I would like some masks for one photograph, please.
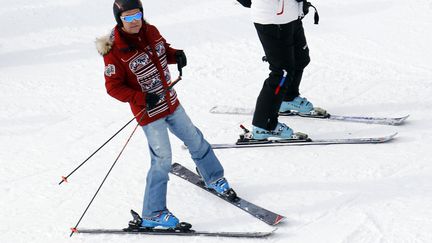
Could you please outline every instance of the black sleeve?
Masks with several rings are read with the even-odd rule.
[[[250,8],[252,3],[251,4],[251,0],[237,0],[239,3],[245,7]]]

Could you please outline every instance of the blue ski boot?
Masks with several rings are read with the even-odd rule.
[[[146,228],[153,228],[159,226],[165,228],[172,228],[172,229],[176,228],[179,223],[179,221],[172,213],[167,210],[163,210],[165,211],[161,211],[158,215],[151,217],[144,217],[142,218],[141,227]]]
[[[273,130],[267,130],[254,126],[253,125],[252,134],[252,138],[255,139],[260,140],[267,139],[271,137],[273,137],[283,139],[292,139],[294,134],[292,129],[287,126],[286,124],[278,122],[277,127]]]
[[[223,177],[224,178],[221,178],[212,183],[210,183],[207,187],[216,191],[217,193],[222,194],[223,194],[230,189],[230,187],[227,180]]]
[[[206,184],[207,188],[211,189],[215,191],[219,194],[225,197],[229,200],[232,201],[236,199],[237,197],[237,196],[234,190],[231,188],[230,187],[227,180],[223,177],[211,183],[207,185]]]
[[[313,104],[306,99],[306,98],[298,96],[294,100],[290,101],[284,101],[282,102],[280,107],[279,112],[285,113],[286,112],[296,112],[302,114],[307,114],[311,113],[314,109],[314,108]]]

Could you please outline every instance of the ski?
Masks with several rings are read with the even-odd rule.
[[[405,120],[410,116],[408,115],[400,117],[380,117],[358,116],[353,116],[333,115],[329,114],[323,115],[308,115],[292,112],[287,112],[285,113],[279,113],[280,116],[297,116],[301,117],[318,119],[350,122],[365,123],[370,124],[393,125],[399,125],[403,124]],[[210,109],[210,113],[217,114],[247,115],[253,115],[254,111],[253,109],[243,108],[239,107],[223,106],[215,106]]]
[[[224,237],[247,238],[261,238],[270,236],[275,230],[268,232],[213,232],[201,231],[189,230],[183,231],[167,229],[141,229],[129,230],[128,228],[124,229],[86,229],[78,229],[76,233],[89,234],[118,234],[149,235],[160,235],[183,236],[201,236]]]
[[[392,140],[398,133],[395,133],[390,135],[378,137],[351,138],[331,139],[309,139],[311,138],[303,139],[290,139],[268,140],[257,140],[243,141],[235,143],[210,144],[213,149],[245,148],[258,147],[265,147],[288,146],[295,146],[318,145],[345,144],[371,144],[384,143]]]
[[[207,188],[204,182],[201,177],[180,164],[174,163],[171,168],[171,173],[199,187],[213,194],[226,201],[248,213],[266,223],[270,225],[276,225],[282,221],[285,217],[276,213],[270,211],[254,204],[248,201],[237,196],[234,200],[230,200],[226,197],[217,193],[213,190]]]

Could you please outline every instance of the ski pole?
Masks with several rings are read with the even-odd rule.
[[[287,76],[287,71],[285,70],[283,70],[283,74],[284,73],[278,86],[275,91],[275,95],[277,95],[279,92],[284,83]],[[263,56],[262,59],[263,62],[268,62],[268,60],[266,56]]]
[[[71,172],[66,176],[62,176],[62,180],[59,183],[60,186],[63,182],[69,182],[66,180],[82,166],[92,157],[109,142],[116,136],[127,126],[143,112],[147,109],[145,108],[144,108],[136,115],[129,121],[120,129],[104,143],[87,158],[77,167]],[[165,89],[167,90],[171,90],[181,79],[182,81],[182,76],[180,75]]]
[[[281,79],[281,80],[275,91],[275,95],[277,95],[279,93],[280,89],[283,85],[286,79],[287,75],[287,71],[285,70],[283,70],[283,74],[284,73],[282,78]]]
[[[65,177],[66,176],[62,176],[62,180],[59,183],[59,185],[63,183],[64,182],[68,182],[67,179],[74,173],[83,165],[92,157],[109,142],[117,135],[137,117],[146,109],[144,108],[135,116],[129,121],[113,135],[104,143],[97,149],[87,158],[77,167]]]
[[[168,86],[166,90],[168,91],[172,89],[174,85],[176,85],[181,79],[182,81],[182,76],[180,75],[169,85],[171,86]]]
[[[124,150],[125,149],[136,130],[139,125],[139,121],[124,145],[114,162],[107,173],[99,187],[89,203],[83,213],[75,226],[76,227],[71,228],[71,232],[70,237],[76,232],[78,232],[77,228],[79,224],[88,210],[91,205],[108,177],[115,165],[118,161]],[[140,119],[140,121],[141,121],[145,114],[144,113]]]
[[[87,206],[80,218],[75,226],[76,227],[71,228],[71,232],[70,237],[79,230],[77,228],[79,224],[82,220],[88,210],[99,192],[109,175],[125,149],[140,123],[143,118],[144,118],[145,114],[143,114],[129,137],[120,152],[110,168],[99,187]],[[181,76],[180,76],[166,89],[168,90],[172,89],[173,86],[181,80]]]

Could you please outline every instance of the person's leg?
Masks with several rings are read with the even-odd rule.
[[[304,68],[310,63],[309,48],[306,39],[303,26],[301,20],[297,20],[295,23],[294,40],[294,47],[295,69],[293,79],[291,83],[287,87],[287,91],[284,97],[283,101],[291,101],[300,95],[299,88],[302,78]]]
[[[292,44],[292,28],[290,24],[282,25],[263,25],[254,23],[258,34],[258,35],[263,47],[271,71],[268,78],[265,81],[257,100],[252,124],[257,127],[269,130],[275,129],[278,123],[278,111],[288,84],[292,81],[292,77],[294,70],[292,62],[294,59],[294,53]],[[283,76],[283,70],[287,71],[288,73],[286,80],[278,95],[274,94]]]
[[[179,106],[173,114],[167,117],[167,121],[170,131],[181,140],[183,141],[188,148],[192,158],[206,183],[209,184],[223,177],[224,175],[224,170],[209,143],[205,139],[199,129],[195,127],[182,106]]]
[[[147,138],[150,152],[151,162],[151,166],[147,175],[145,192],[143,205],[142,216],[145,217],[151,217],[156,215],[160,211],[166,210],[166,205],[167,183],[169,179],[168,174],[171,167],[172,156],[167,127],[169,126],[163,118],[143,126],[143,129]]]

